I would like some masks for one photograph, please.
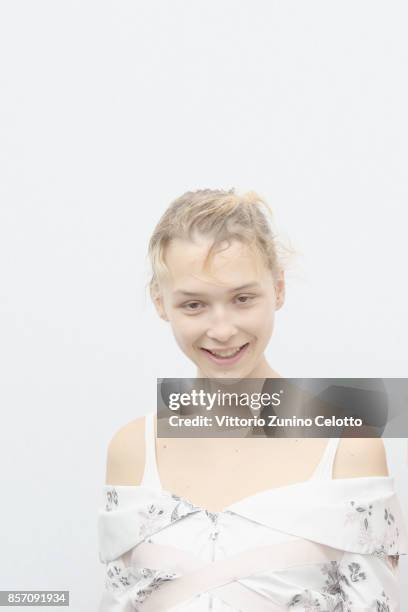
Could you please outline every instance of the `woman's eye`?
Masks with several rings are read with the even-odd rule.
[[[254,298],[254,296],[245,295],[241,295],[236,297],[236,301],[240,304],[247,304],[251,302]]]
[[[200,311],[203,306],[204,305],[200,302],[188,302],[190,303],[183,304],[182,307],[183,308],[187,311],[190,312],[196,312]]]

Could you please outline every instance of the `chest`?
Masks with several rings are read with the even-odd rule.
[[[157,439],[156,453],[159,474],[163,488],[213,512],[219,512],[231,504],[241,499],[268,489],[276,488],[308,480],[314,472],[321,458],[327,443],[326,439],[178,439]]]

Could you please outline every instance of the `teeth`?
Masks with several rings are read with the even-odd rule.
[[[229,357],[233,356],[239,352],[241,348],[241,347],[236,348],[238,349],[233,349],[228,351],[226,350],[214,351],[210,351],[213,355],[221,357]]]

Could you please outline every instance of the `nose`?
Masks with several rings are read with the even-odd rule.
[[[232,319],[231,314],[224,311],[219,311],[214,313],[212,317],[208,328],[206,333],[207,337],[212,340],[217,341],[221,343],[225,343],[229,341],[237,332],[237,328]]]

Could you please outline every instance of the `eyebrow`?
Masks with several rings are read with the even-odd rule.
[[[228,292],[231,293],[249,289],[259,288],[259,283],[255,282],[251,282],[229,290]],[[190,296],[191,297],[193,296],[206,295],[205,292],[193,292],[182,290],[177,290],[173,293],[176,295]]]

